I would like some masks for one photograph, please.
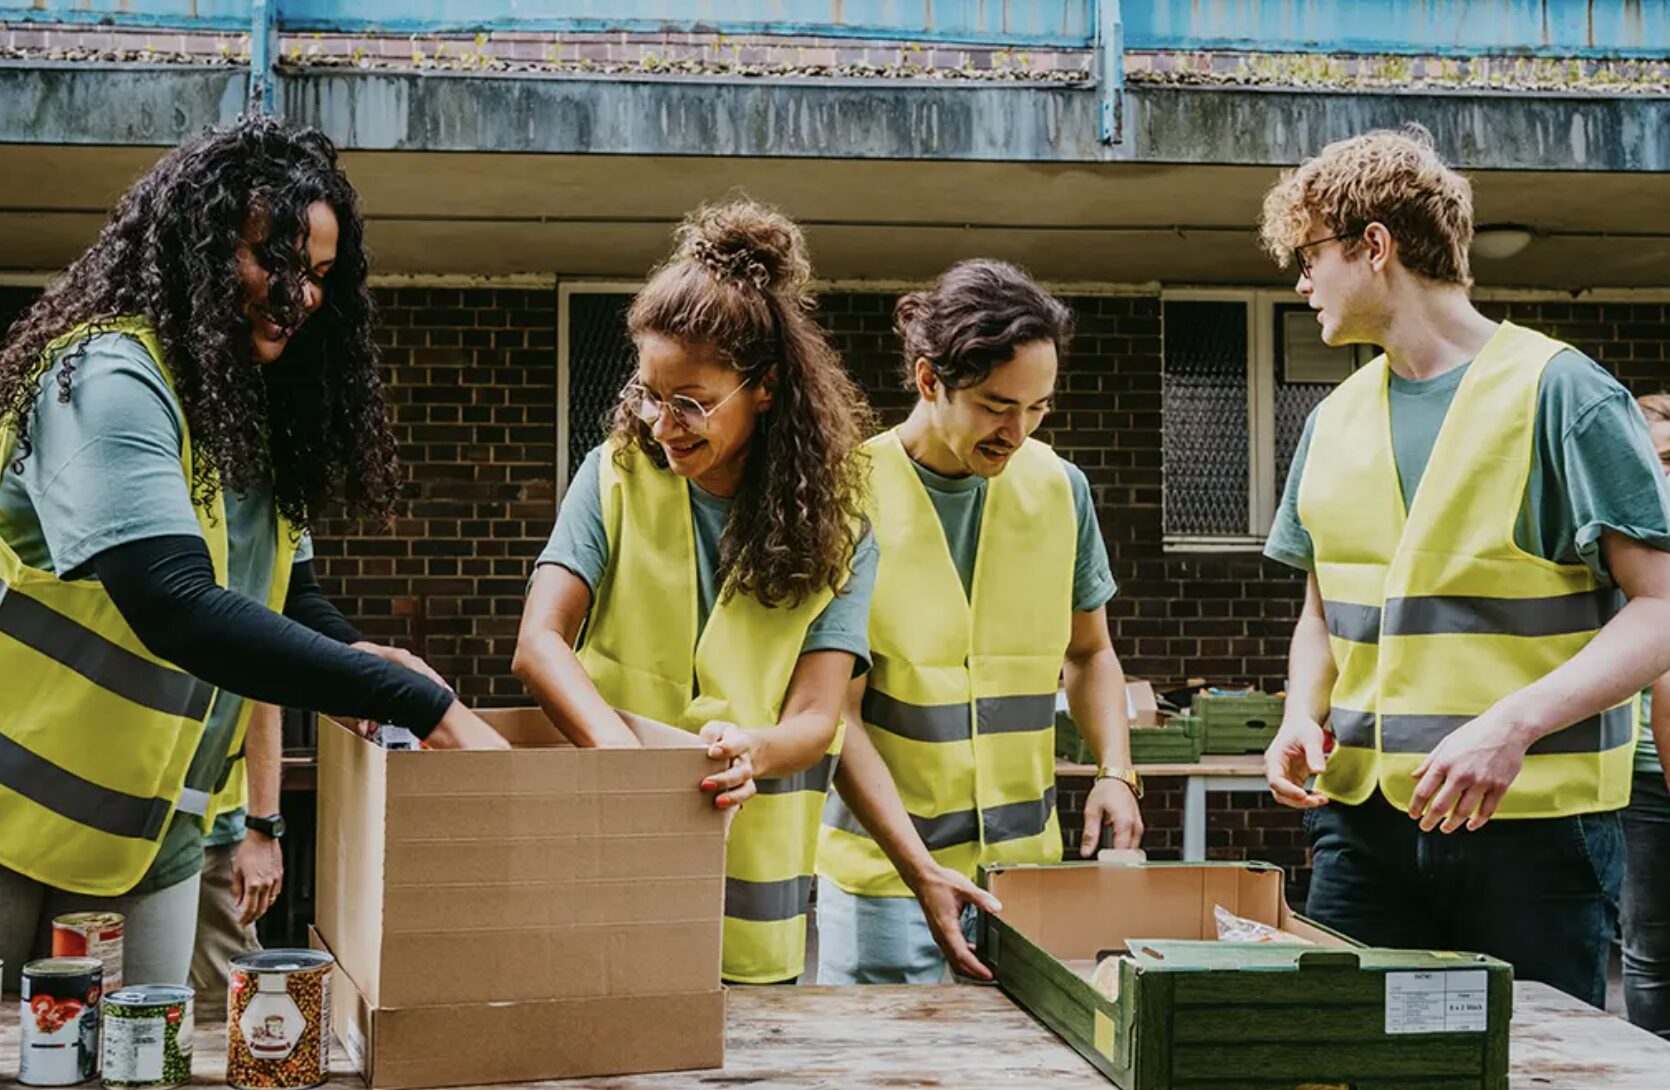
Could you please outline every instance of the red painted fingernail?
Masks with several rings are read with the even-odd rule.
[[[720,808],[728,808],[731,804],[731,799],[727,796],[721,796],[716,799],[716,806]]]
[[[710,791],[715,790],[717,786],[715,782],[711,780],[704,780],[701,785],[702,789]]]

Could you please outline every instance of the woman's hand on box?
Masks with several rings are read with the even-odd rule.
[[[507,750],[511,748],[507,740],[484,721],[464,707],[460,702],[454,701],[443,718],[425,740],[432,749],[448,749]]]
[[[1001,912],[1002,904],[994,895],[978,886],[961,873],[935,863],[929,863],[923,867],[902,876],[919,901],[935,942],[954,971],[963,976],[982,981],[993,980],[992,973],[978,957],[963,930],[962,922],[965,905],[973,905],[988,913]]]
[[[734,809],[756,793],[754,762],[757,739],[753,734],[733,723],[711,720],[701,730],[699,736],[708,743],[708,757],[727,761],[727,767],[721,772],[710,774],[701,783],[701,790],[716,794],[714,805],[721,809]]]

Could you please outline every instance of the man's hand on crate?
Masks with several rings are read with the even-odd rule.
[[[1144,829],[1137,798],[1133,788],[1123,780],[1109,777],[1097,780],[1086,798],[1080,849],[1082,858],[1093,858],[1100,847],[1103,828],[1113,830],[1113,847],[1118,850],[1139,848]]]
[[[1326,804],[1328,798],[1304,787],[1312,775],[1321,775],[1325,762],[1326,733],[1316,721],[1303,713],[1295,711],[1285,716],[1281,726],[1265,753],[1266,778],[1275,799],[1285,805],[1301,809],[1315,808]]]
[[[929,863],[919,869],[902,876],[919,901],[936,943],[952,969],[960,975],[982,981],[992,981],[992,974],[975,953],[961,927],[964,907],[971,904],[988,912],[999,912],[1003,907],[998,899],[962,874],[935,863]]]

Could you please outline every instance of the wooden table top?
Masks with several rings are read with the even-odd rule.
[[[894,1090],[903,1087],[995,1087],[1108,1090],[1110,1082],[996,988],[945,985],[917,987],[791,987],[734,989],[729,997],[726,1065],[724,1070],[572,1080],[528,1085],[600,1090],[691,1090],[718,1085],[789,1089]],[[1670,1044],[1540,984],[1516,983],[1512,1039],[1512,1090],[1661,1090],[1670,1084]],[[218,1085],[224,1080],[225,1026],[205,1023],[197,1031],[194,1085]],[[0,1084],[9,1083],[17,1058],[16,1020],[9,1007],[0,1036]],[[351,1090],[362,1085],[338,1048],[333,1051],[332,1090]]]

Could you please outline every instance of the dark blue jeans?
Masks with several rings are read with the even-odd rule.
[[[1623,890],[1624,986],[1629,1021],[1670,1040],[1670,790],[1662,773],[1639,773],[1635,776],[1631,804],[1622,814],[1629,863]]]
[[[1305,913],[1316,921],[1370,946],[1479,952],[1513,964],[1517,978],[1543,982],[1597,1007],[1604,1007],[1610,945],[1616,933],[1625,860],[1621,822],[1617,812],[1554,819],[1494,820],[1477,832],[1429,833],[1378,795],[1357,807],[1333,803],[1305,814],[1313,855],[1313,874]]]

